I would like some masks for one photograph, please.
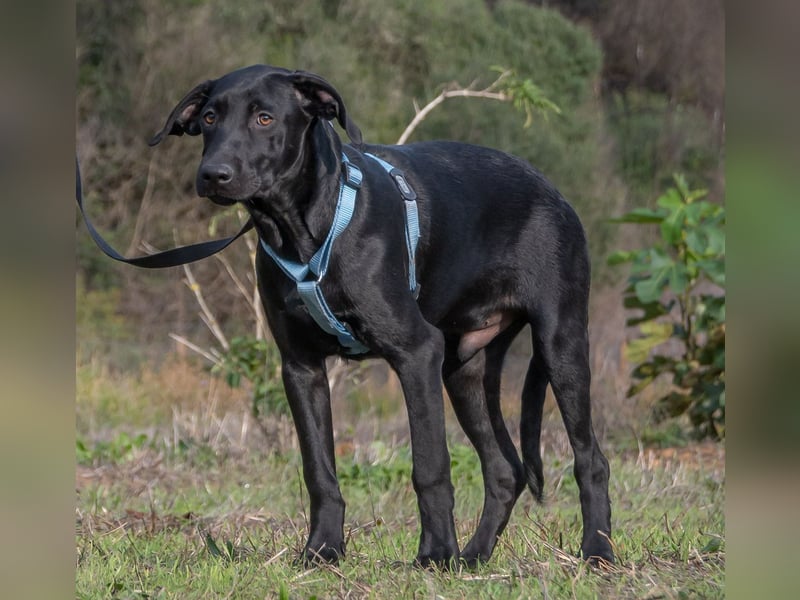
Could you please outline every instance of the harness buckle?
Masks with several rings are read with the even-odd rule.
[[[348,161],[343,162],[345,178],[347,185],[355,189],[360,189],[363,178],[363,175],[360,169],[355,165]]]

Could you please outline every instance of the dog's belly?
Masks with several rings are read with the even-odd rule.
[[[463,362],[467,361],[479,350],[487,346],[496,336],[507,328],[512,323],[514,319],[512,314],[507,312],[497,312],[488,316],[483,322],[480,328],[467,331],[461,335],[457,351],[459,359]]]
[[[498,310],[487,315],[479,320],[463,324],[457,331],[452,331],[447,332],[458,336],[457,354],[460,361],[466,362],[480,350],[484,348],[498,335],[509,327],[516,319],[514,312]]]

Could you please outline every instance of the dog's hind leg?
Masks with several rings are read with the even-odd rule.
[[[443,373],[444,382],[459,422],[478,453],[480,459],[484,483],[484,505],[478,526],[472,538],[461,553],[462,560],[470,567],[490,559],[498,538],[507,523],[514,505],[524,486],[522,465],[507,430],[499,408],[500,376],[503,356],[518,329],[503,339],[497,339],[488,347],[477,352],[466,362],[459,361],[455,344],[448,345]]]
[[[525,379],[522,395],[520,425],[520,443],[527,484],[535,498],[540,502],[542,501],[544,484],[543,469],[540,447],[540,439],[543,410],[548,382],[545,367],[541,353],[534,351]]]
[[[524,468],[516,448],[507,428],[500,406],[501,386],[501,377],[504,359],[509,347],[523,326],[524,322],[518,322],[500,335],[486,348],[486,369],[484,377],[484,388],[489,415],[496,439],[506,459],[514,469],[516,477],[516,491],[517,497],[521,494],[525,486]]]
[[[572,302],[555,303],[540,313],[533,326],[535,371],[529,379],[532,391],[540,393],[539,386],[543,386],[540,365],[544,368],[555,395],[575,458],[574,472],[579,489],[583,521],[582,555],[587,561],[598,557],[613,562],[613,553],[610,541],[611,515],[608,491],[609,469],[608,462],[602,453],[594,433],[591,419],[589,346],[585,306],[577,298]],[[541,420],[541,409],[538,404],[531,403],[527,427],[537,430]],[[535,432],[531,431],[527,443],[531,443]],[[537,355],[542,359],[537,363]]]

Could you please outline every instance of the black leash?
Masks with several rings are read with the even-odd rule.
[[[149,255],[129,258],[123,256],[107,243],[97,231],[89,219],[83,207],[82,185],[79,165],[76,157],[76,199],[88,231],[96,244],[106,255],[115,260],[143,268],[160,268],[177,266],[197,261],[208,257],[224,249],[255,226],[252,219],[248,220],[238,233],[231,237],[179,247]]]

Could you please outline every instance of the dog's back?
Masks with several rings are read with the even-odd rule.
[[[425,294],[421,298],[421,307],[431,322],[441,322],[464,295],[476,300],[476,295],[485,294],[494,298],[504,297],[511,304],[531,304],[538,290],[550,282],[570,280],[575,287],[589,289],[588,256],[584,232],[576,213],[558,191],[539,171],[521,159],[497,150],[458,142],[434,141],[400,146],[370,146],[367,150],[386,157],[403,170],[418,194],[422,228],[426,233],[420,243],[424,247],[417,265],[418,276]],[[455,264],[469,264],[470,269],[454,269]]]

